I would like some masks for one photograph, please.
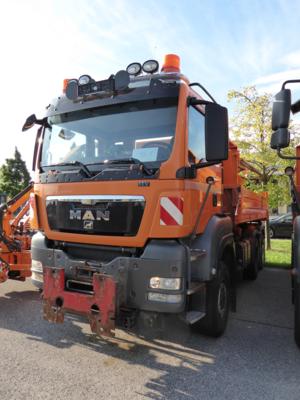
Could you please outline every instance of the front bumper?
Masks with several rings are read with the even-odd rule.
[[[180,313],[185,310],[187,267],[187,256],[185,247],[174,240],[153,240],[146,247],[140,257],[117,257],[103,263],[99,259],[89,260],[70,256],[66,251],[47,247],[45,237],[39,233],[32,239],[32,258],[43,265],[44,275],[44,294],[45,318],[59,322],[64,311],[86,314],[91,322],[92,315],[91,306],[95,303],[100,310],[100,314],[104,312],[102,309],[107,301],[109,295],[102,296],[99,291],[103,291],[102,286],[110,285],[111,290],[115,284],[115,295],[111,294],[114,304],[114,313],[110,313],[110,320],[120,322],[121,310],[141,311],[161,313]],[[155,276],[166,278],[180,278],[182,283],[179,290],[169,290],[153,289],[149,287],[150,279]],[[160,301],[152,301],[148,299],[149,292],[176,295],[179,301],[171,303]],[[72,290],[72,285],[81,284],[79,291]],[[80,289],[86,285],[86,292]],[[105,327],[100,327],[106,331]]]

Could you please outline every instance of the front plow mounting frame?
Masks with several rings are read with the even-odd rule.
[[[114,336],[116,313],[116,304],[117,284],[113,277],[109,275],[98,273],[93,273],[93,294],[86,294],[75,292],[65,290],[65,274],[64,269],[56,269],[45,267],[44,272],[43,310],[43,318],[51,322],[60,323],[64,322],[64,316],[65,312],[76,313],[87,316],[91,327],[91,331],[101,336]]]

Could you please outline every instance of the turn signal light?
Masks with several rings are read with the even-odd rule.
[[[180,72],[180,58],[178,55],[172,54],[167,54],[164,59],[164,61],[162,69],[163,72]]]

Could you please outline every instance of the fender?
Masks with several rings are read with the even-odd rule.
[[[218,262],[222,256],[224,248],[229,245],[234,249],[233,226],[230,217],[213,216],[209,221],[204,232],[195,239],[190,246],[191,254],[191,274],[192,280],[209,281],[213,278],[217,271]],[[193,253],[198,251],[196,250],[203,252],[197,257],[193,257]]]
[[[293,228],[292,251],[292,260],[293,265],[292,266],[295,270],[295,274],[297,282],[300,283],[300,216],[298,216],[294,219]]]

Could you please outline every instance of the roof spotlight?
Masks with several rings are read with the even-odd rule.
[[[83,75],[79,77],[78,81],[79,85],[84,85],[90,83],[92,81],[93,81],[91,77],[88,75]]]
[[[148,60],[143,64],[142,68],[145,73],[150,73],[152,74],[158,71],[159,67],[159,63],[155,60]]]
[[[294,172],[294,171],[293,167],[289,166],[285,168],[285,171],[284,171],[287,176],[293,176]]]
[[[131,75],[136,76],[140,74],[142,70],[142,67],[140,63],[136,62],[129,64],[126,69],[126,70],[130,76]]]

